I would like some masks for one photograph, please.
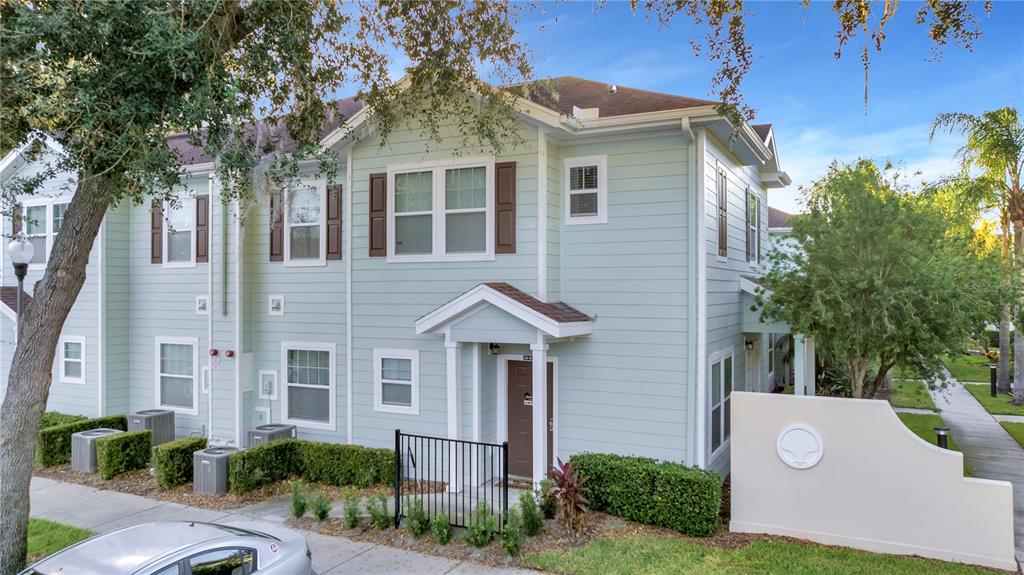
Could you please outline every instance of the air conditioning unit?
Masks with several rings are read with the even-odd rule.
[[[162,409],[149,409],[130,414],[128,418],[128,431],[134,431],[148,429],[152,431],[152,445],[158,445],[175,440],[175,420],[173,411]]]
[[[72,434],[72,470],[90,473],[95,473],[97,470],[96,441],[99,438],[122,433],[120,430],[105,428],[99,428],[80,432]]]
[[[263,444],[277,439],[292,438],[297,437],[297,430],[295,425],[276,423],[271,423],[258,426],[254,428],[247,430],[247,441],[246,446],[250,447]]]
[[[212,495],[221,495],[228,491],[229,458],[231,454],[239,451],[236,447],[210,447],[194,452],[193,459],[193,490],[195,494]]]

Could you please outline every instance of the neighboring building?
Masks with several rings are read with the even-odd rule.
[[[90,258],[86,284],[62,332],[48,408],[91,416],[159,407],[175,409],[178,435],[203,434],[216,443],[240,444],[247,428],[269,421],[296,423],[301,437],[378,446],[393,445],[394,430],[510,444],[512,474],[540,479],[551,460],[585,450],[636,454],[728,471],[730,390],[770,391],[768,337],[786,328],[759,323],[749,310],[752,281],[763,272],[770,217],[766,190],[790,183],[777,163],[771,125],[735,126],[715,111],[714,102],[557,77],[558,102],[520,100],[523,145],[491,157],[458,154],[458,138],[428,143],[414,126],[395,131],[383,149],[358,103],[346,99],[337,104],[349,124],[327,128],[323,143],[340,158],[340,174],[330,182],[309,173],[285,190],[261,190],[249,201],[223,203],[210,159],[178,136],[173,142],[190,166],[177,206],[119,205],[109,211]],[[39,278],[67,199],[68,177],[49,183],[48,195],[24,199],[25,232],[39,248],[26,287]],[[0,362],[5,382],[14,336],[10,306],[0,305],[3,334]],[[0,167],[4,181],[39,168],[12,152]],[[1,264],[4,286],[16,285],[8,264]]]

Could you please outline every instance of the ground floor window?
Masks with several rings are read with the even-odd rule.
[[[419,350],[374,349],[374,398],[376,411],[417,415],[418,411]]]
[[[710,440],[712,453],[717,452],[730,436],[730,397],[733,386],[734,369],[733,352],[731,349],[716,353],[711,357],[708,375],[710,391]]]
[[[285,377],[283,404],[286,422],[305,427],[334,430],[335,423],[335,344],[284,342],[282,346],[282,364]]]
[[[157,400],[158,406],[194,414],[198,413],[196,371],[198,363],[197,354],[197,340],[193,338],[156,338],[156,372]]]
[[[64,383],[71,383],[80,384],[85,383],[85,338],[81,336],[66,336],[60,339],[59,349],[60,377],[60,381]]]

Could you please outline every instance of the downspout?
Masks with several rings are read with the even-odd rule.
[[[353,375],[352,358],[353,349],[352,306],[352,206],[353,199],[352,186],[352,147],[346,151],[346,181],[343,191],[345,206],[344,215],[345,219],[344,224],[346,232],[345,244],[346,302],[346,431],[347,443],[351,444],[353,440],[353,410],[352,406],[353,388],[352,379]]]
[[[99,230],[98,268],[99,266],[98,289],[97,338],[97,366],[98,408],[97,415],[102,418],[106,413],[106,399],[107,393],[105,377],[105,366],[106,362],[105,351],[105,300],[106,278],[106,260],[105,256],[106,244],[106,230],[107,218],[105,214]]]
[[[548,297],[547,242],[547,139],[542,129],[538,127],[537,154],[537,171],[538,175],[537,184],[537,194],[538,198],[537,215],[537,292],[539,301],[546,302]]]
[[[208,351],[213,348],[213,322],[214,306],[213,279],[214,259],[216,251],[211,240],[208,250],[209,259],[208,266],[208,332],[206,360],[207,365],[206,382],[206,390],[208,398],[208,414],[207,435],[208,441],[213,439],[213,388],[214,373],[213,358]],[[217,209],[219,201],[219,181],[215,173],[208,177],[208,191],[210,198],[209,206],[210,211],[209,215],[211,222],[215,221],[213,211]]]
[[[695,463],[702,468],[707,466],[706,410],[706,325],[707,307],[706,298],[707,276],[706,260],[707,254],[706,237],[707,233],[705,213],[706,207],[705,198],[706,184],[705,175],[706,135],[704,129],[695,129],[697,171],[696,202],[698,207],[694,211],[694,223],[696,227],[697,285],[696,355],[694,359],[696,374],[696,430]]]

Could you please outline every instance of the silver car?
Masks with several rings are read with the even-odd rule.
[[[142,524],[113,531],[90,538],[40,561],[23,571],[22,575],[313,575],[310,550],[303,536],[293,531],[268,524],[240,523],[217,524],[180,521],[167,521]]]

